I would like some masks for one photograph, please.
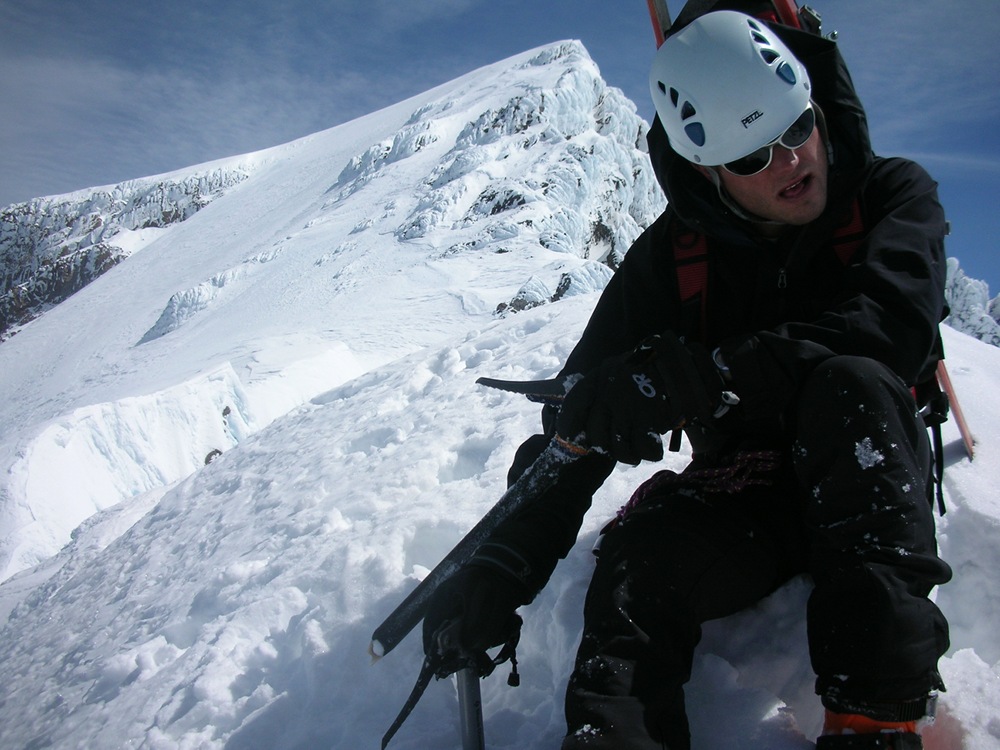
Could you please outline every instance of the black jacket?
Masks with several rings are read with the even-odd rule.
[[[790,229],[776,242],[764,241],[720,202],[714,186],[671,150],[661,126],[655,121],[648,140],[654,169],[669,201],[666,211],[636,240],[601,297],[580,340],[567,361],[563,373],[588,373],[607,357],[627,352],[648,336],[668,330],[721,350],[733,376],[732,386],[742,402],[712,429],[732,448],[783,435],[783,419],[805,377],[824,359],[843,354],[866,356],[884,363],[911,385],[932,376],[940,351],[938,324],[944,314],[945,220],[934,182],[920,165],[900,158],[884,159],[872,155],[865,116],[844,63],[833,41],[777,26],[776,30],[810,72],[814,99],[823,111],[831,157],[827,207],[823,215],[808,226]],[[609,459],[591,454],[564,471],[558,485],[496,532],[477,562],[512,572],[525,582],[528,599],[544,585],[556,563],[572,546],[592,497],[614,467]],[[671,234],[677,222],[708,237],[707,305],[703,325],[694,326],[680,303]],[[866,235],[846,265],[832,249],[833,231],[858,196]],[[516,478],[552,436],[553,411],[543,414],[546,435],[532,438],[519,449],[511,475]]]

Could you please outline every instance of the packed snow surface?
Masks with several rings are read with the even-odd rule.
[[[258,156],[253,174],[185,222],[161,230],[122,264],[0,345],[4,479],[0,508],[7,578],[0,589],[0,743],[3,748],[291,750],[375,748],[408,694],[423,658],[417,633],[374,665],[366,652],[373,629],[499,498],[515,447],[538,428],[538,406],[474,384],[479,376],[534,379],[554,375],[578,338],[607,276],[605,263],[660,210],[652,184],[635,175],[642,125],[619,93],[605,87],[580,45],[567,42],[513,58],[375,115]],[[940,546],[956,577],[934,594],[952,624],[952,648],[940,664],[947,685],[938,722],[928,735],[939,750],[1000,750],[1000,498],[1000,349],[945,328],[949,370],[978,443],[974,461],[966,457],[953,420],[944,425],[947,515],[938,518]],[[822,716],[806,654],[804,608],[809,582],[798,578],[754,609],[707,626],[688,696],[696,749],[806,750]],[[618,469],[600,491],[576,545],[535,602],[521,610],[526,624],[518,653],[521,687],[506,687],[504,666],[483,683],[485,731],[489,748],[557,748],[563,732],[561,701],[580,631],[582,598],[594,564],[591,550],[601,526],[654,469],[683,467],[684,451],[660,464]],[[434,682],[390,747],[413,750],[460,747],[455,684]],[[878,461],[875,443],[859,446],[859,461]],[[493,314],[503,304],[522,311],[502,317]]]

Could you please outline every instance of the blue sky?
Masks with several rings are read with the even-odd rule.
[[[582,39],[609,83],[622,88],[648,120],[653,115],[645,83],[654,44],[643,0],[419,0],[174,0],[167,4],[114,0],[0,0],[0,204],[145,176],[275,145],[361,116],[481,66],[537,46],[568,38]],[[836,30],[868,113],[877,152],[916,158],[936,177],[953,228],[948,248],[970,276],[987,281],[994,296],[1000,283],[1000,0],[811,0],[823,15],[825,31]],[[668,2],[675,15],[682,3]]]

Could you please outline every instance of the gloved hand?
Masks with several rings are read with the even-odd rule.
[[[467,666],[471,658],[482,664],[481,656],[489,648],[505,644],[517,633],[522,620],[514,611],[523,603],[529,600],[523,585],[512,578],[491,568],[471,564],[463,567],[439,586],[430,599],[423,622],[423,640],[425,655],[438,662],[436,673],[440,678]]]
[[[619,462],[636,465],[642,460],[656,461],[663,458],[663,447],[660,435],[677,426],[683,417],[667,391],[654,361],[656,354],[652,349],[639,349],[626,355],[605,360],[597,369],[587,374],[570,389],[563,402],[556,420],[556,433],[571,443],[603,451]]]
[[[663,458],[662,434],[681,426],[689,419],[708,420],[719,413],[721,405],[738,401],[732,393],[723,394],[724,383],[721,371],[707,351],[697,346],[688,347],[670,332],[645,341],[631,353],[607,360],[573,386],[562,403],[556,422],[557,435],[570,442],[602,450],[618,461],[636,466],[642,460],[658,461]]]

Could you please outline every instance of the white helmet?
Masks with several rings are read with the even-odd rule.
[[[656,54],[650,73],[650,88],[655,107],[674,151],[690,162],[712,166],[734,161],[775,140],[800,116],[809,104],[811,87],[807,71],[771,29],[755,18],[733,11],[717,11],[699,17],[665,41]]]

